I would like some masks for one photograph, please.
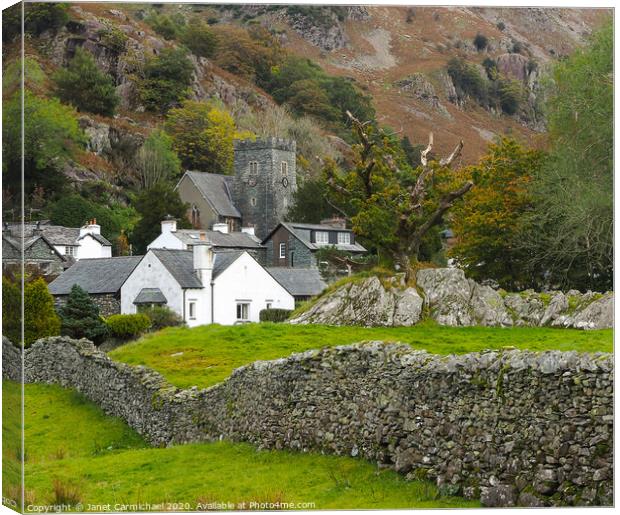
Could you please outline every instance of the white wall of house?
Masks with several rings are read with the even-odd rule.
[[[104,258],[112,256],[112,247],[103,245],[89,234],[79,240],[79,245],[77,252],[76,259],[81,259]]]
[[[247,321],[259,322],[259,312],[270,304],[272,308],[293,309],[295,304],[294,299],[261,265],[247,253],[243,253],[238,259],[216,278],[214,286],[214,314],[215,322],[224,325],[231,325],[239,322],[237,315],[237,304],[248,304],[247,308],[242,308],[243,312],[247,309]]]

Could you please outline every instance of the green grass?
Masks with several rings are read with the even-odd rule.
[[[225,380],[234,369],[257,360],[269,360],[287,356],[310,349],[347,344],[367,340],[378,340],[407,343],[414,348],[440,354],[459,354],[487,349],[502,349],[508,347],[538,351],[551,350],[603,351],[613,352],[613,330],[589,331],[546,328],[495,328],[479,327],[451,328],[427,322],[413,327],[386,328],[334,327],[315,325],[295,325],[266,323],[235,326],[210,325],[193,328],[171,328],[146,336],[140,340],[120,347],[109,353],[113,359],[133,365],[145,365],[162,373],[168,381],[180,387],[207,387]]]
[[[361,459],[277,451],[259,451],[246,444],[224,442],[175,446],[168,448],[148,448],[140,437],[119,420],[108,417],[77,393],[51,385],[26,385],[26,504],[54,504],[62,500],[82,503],[87,510],[89,505],[133,504],[188,503],[176,509],[207,509],[211,503],[236,503],[267,502],[310,502],[316,509],[466,507],[476,507],[478,503],[460,498],[439,496],[434,484],[423,481],[408,482],[392,471],[382,470]],[[4,410],[3,433],[5,442],[18,438],[19,412]],[[3,381],[3,398],[4,404],[19,403],[19,384]],[[15,454],[4,452],[3,467],[17,464]],[[11,485],[3,483],[3,495],[11,497],[16,493]],[[161,511],[172,506],[151,506],[152,510]]]

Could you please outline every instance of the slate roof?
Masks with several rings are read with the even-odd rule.
[[[64,295],[69,294],[72,287],[75,283],[90,294],[117,293],[128,277],[139,263],[143,256],[122,256],[124,257],[81,259],[49,284],[50,293],[54,295]]]
[[[314,296],[319,294],[328,286],[321,277],[318,269],[302,269],[279,267],[266,268],[270,274],[279,283],[293,296]]]
[[[94,237],[93,238],[104,246],[112,246],[112,244],[106,238],[99,234],[89,233],[88,233],[77,239],[80,240],[88,236]]]
[[[172,233],[186,245],[192,245],[200,240],[200,232],[204,233],[206,237],[206,241],[210,242],[214,247],[227,248],[242,248],[259,249],[263,247],[258,239],[246,233],[239,232],[225,233],[218,231],[179,230]]]
[[[57,246],[73,246],[78,244],[78,240],[85,236],[79,237],[80,229],[42,223],[38,226],[39,234],[45,237],[50,244]],[[105,247],[113,245],[103,236],[95,234],[90,234]],[[29,223],[25,225],[24,231],[26,236],[29,234],[34,235],[34,231],[37,230],[37,225]],[[17,228],[19,232],[19,223],[10,225],[13,234]]]
[[[143,288],[139,293],[135,299],[133,303],[136,304],[164,304],[168,301],[159,288]]]
[[[319,224],[309,224],[289,222],[281,222],[263,241],[264,244],[280,226],[284,227],[298,239],[302,243],[311,250],[317,250],[329,245],[316,244],[310,241],[310,235],[312,230],[317,231],[322,231],[343,232],[354,233],[349,229],[345,229]],[[368,251],[360,244],[356,242],[352,244],[332,244],[339,250],[347,252],[356,252],[360,253]]]
[[[178,283],[183,288],[201,288],[208,285],[203,285],[198,278],[194,271],[193,264],[193,250],[151,249],[151,250],[173,276]],[[222,251],[215,252],[212,277],[214,280],[238,258],[243,254],[243,251]]]
[[[233,177],[220,174],[192,171],[187,171],[186,174],[195,185],[201,194],[220,216],[241,218],[241,215],[235,206],[232,200],[231,192]]]

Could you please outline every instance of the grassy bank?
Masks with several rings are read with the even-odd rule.
[[[394,472],[382,470],[360,459],[276,451],[258,451],[249,445],[228,443],[182,445],[168,448],[148,448],[142,439],[120,420],[107,417],[96,407],[73,391],[47,385],[26,385],[26,504],[61,504],[104,505],[148,503],[153,510],[179,509],[212,509],[215,503],[233,503],[235,510],[242,501],[251,509],[251,503],[313,503],[316,509],[350,508],[474,507],[479,503],[453,497],[441,497],[432,483],[421,481],[407,482]],[[3,467],[19,467],[15,451],[8,442],[17,441],[19,424],[16,412],[4,411],[3,428],[5,447]],[[19,402],[19,385],[6,381],[2,384],[4,405]],[[11,497],[15,496],[15,485],[3,482],[3,495]]]
[[[456,328],[441,326],[428,322],[414,327],[384,328],[330,327],[317,325],[295,326],[284,324],[252,324],[237,326],[203,326],[195,328],[170,328],[147,336],[138,341],[115,349],[109,355],[114,359],[134,365],[146,365],[160,372],[172,383],[180,387],[207,387],[222,381],[236,368],[257,360],[270,360],[311,349],[348,344],[366,340],[378,340],[407,343],[416,349],[424,349],[431,353],[446,354],[454,353],[458,354],[489,349],[501,349],[509,347],[538,351],[547,350],[574,350],[582,352],[612,352],[613,340],[612,330],[590,331],[544,328],[498,328],[476,327]]]

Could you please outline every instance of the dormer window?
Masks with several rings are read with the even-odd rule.
[[[329,233],[325,231],[317,231],[315,234],[315,242],[318,244],[328,244],[329,242]]]
[[[288,162],[284,161],[282,161],[281,164],[281,171],[282,177],[288,177]]]
[[[350,233],[346,232],[338,232],[338,244],[350,245],[351,241]]]
[[[256,161],[251,161],[249,164],[249,174],[253,176],[258,175],[258,162]]]
[[[75,246],[66,246],[65,249],[65,255],[70,256],[76,256],[77,252],[77,247]]]

